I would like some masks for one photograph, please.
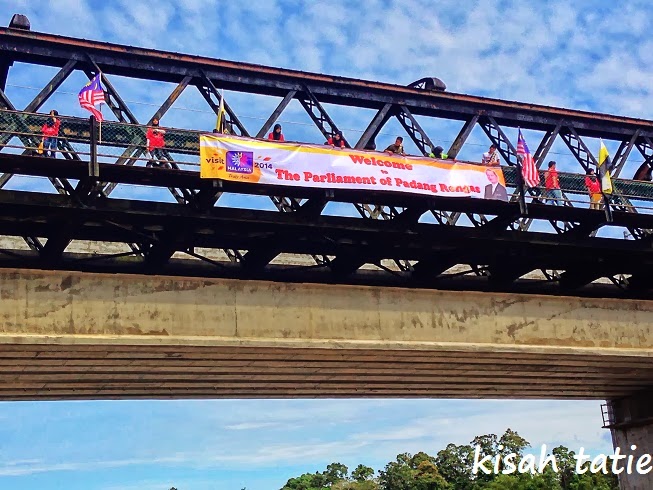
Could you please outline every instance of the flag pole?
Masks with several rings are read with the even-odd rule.
[[[101,145],[102,141],[102,119],[104,118],[101,118],[99,122],[99,142]],[[102,113],[101,110],[102,107],[102,103],[100,103],[100,114]]]
[[[605,146],[603,142],[602,138],[600,138],[600,142],[599,157],[597,163],[597,168],[598,178],[601,188],[601,193],[603,198],[604,210],[607,222],[609,223],[613,222],[613,218],[612,211],[610,203],[611,202],[610,197],[604,189],[604,180],[603,176],[609,171],[604,167],[608,164],[606,162],[607,158],[601,163],[601,155],[602,151]],[[612,189],[611,177],[608,173],[608,177],[610,180],[610,186]],[[606,147],[605,152],[609,155]],[[610,193],[613,191],[610,189]]]
[[[103,117],[102,117],[99,123],[99,142],[101,145],[102,141],[102,121]],[[102,83],[101,85],[102,77],[102,73],[100,70],[98,73],[99,77],[98,78],[98,84],[101,89],[102,87]],[[102,102],[100,102],[100,106],[99,109],[101,115],[102,113]],[[103,97],[104,99],[104,94]]]
[[[517,171],[517,180],[519,195],[518,193],[519,201],[520,213],[522,217],[526,217],[528,215],[528,211],[526,203],[525,189],[523,171],[523,167],[520,155],[516,155]],[[521,136],[521,130],[518,126],[518,146],[519,144],[519,139]]]

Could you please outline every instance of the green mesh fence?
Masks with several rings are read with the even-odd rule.
[[[147,126],[105,121],[99,127],[98,160],[104,163],[111,163],[120,160],[122,164],[128,159],[130,164],[151,158],[146,147]],[[0,110],[0,149],[9,143],[22,148],[36,148],[41,140],[41,128],[48,118],[48,114],[37,114]],[[186,167],[198,170],[199,136],[203,132],[162,127],[165,131],[165,159],[182,168]],[[60,116],[61,122],[59,141],[59,150],[76,152],[83,160],[90,150],[90,119]],[[616,193],[629,200],[653,201],[653,184],[648,182],[614,179],[613,184]],[[586,196],[585,174],[559,173],[561,189],[567,194],[580,194]],[[513,167],[502,167],[507,185],[513,188],[517,186],[517,169]],[[544,180],[542,171],[540,172],[541,184]],[[620,198],[615,196],[614,200],[618,202]]]

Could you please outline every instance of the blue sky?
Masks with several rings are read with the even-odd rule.
[[[648,0],[615,2],[600,0],[529,2],[498,0],[468,1],[389,0],[333,1],[269,0],[228,1],[206,0],[115,0],[108,2],[92,0],[0,0],[1,23],[7,24],[13,12],[27,14],[33,30],[240,61],[395,83],[405,85],[428,75],[443,78],[449,91],[646,118],[653,117],[650,100],[653,59],[653,42],[647,36],[652,17]],[[424,401],[350,401],[257,401],[14,403],[0,404],[0,489],[66,488],[70,490],[151,489],[237,489],[260,490],[280,487],[289,477],[339,461],[352,467],[361,462],[378,468],[400,452],[437,451],[449,442],[464,443],[480,433],[500,433],[511,426],[537,446],[543,443],[610,450],[609,433],[602,429],[599,402]],[[110,77],[141,122],[147,120],[173,89],[172,85]],[[212,128],[214,116],[196,91],[188,89],[162,121],[162,125],[197,129]],[[7,93],[18,108],[24,107],[57,70],[17,65],[10,72]],[[228,101],[251,132],[255,133],[279,100],[225,93]],[[322,137],[295,101],[280,118],[288,137],[320,142]],[[86,80],[76,72],[42,109],[57,108],[61,114],[88,116],[76,103],[76,93]],[[327,106],[331,116],[352,140],[364,130],[373,113]],[[419,119],[435,143],[448,147],[461,125]],[[478,128],[460,157],[477,161],[487,146],[487,140]],[[562,171],[580,170],[561,141],[551,150]],[[170,199],[142,189],[122,187],[113,196]],[[30,179],[14,179],[9,188],[49,189],[49,183]],[[398,123],[390,123],[376,140],[379,146],[389,143],[401,132]],[[628,177],[642,160],[634,151],[624,175]],[[530,148],[536,149],[541,134],[525,132]],[[239,200],[238,204],[270,208],[268,203]],[[619,142],[605,142],[613,154]],[[590,148],[598,150],[598,142],[589,139]]]

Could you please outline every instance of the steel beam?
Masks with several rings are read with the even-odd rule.
[[[24,109],[24,112],[37,112],[39,109],[61,85],[75,69],[77,62],[73,60],[69,60],[53,78]]]
[[[336,132],[339,131],[338,127],[328,114],[309,86],[304,86],[302,91],[297,94],[300,103],[316,126],[327,140],[331,136]],[[343,133],[342,138],[344,141],[346,147],[351,148],[351,147]]]
[[[277,107],[272,113],[255,136],[257,138],[265,138],[266,134],[273,126],[282,113],[293,99],[296,95],[297,91],[291,89],[281,101]]]
[[[638,171],[633,177],[634,179],[645,164],[649,169],[653,169],[653,140],[648,137],[643,137],[636,145],[639,151],[644,158],[644,162]]]
[[[138,121],[131,111],[110,82],[103,74],[101,78],[105,91],[107,104],[117,118],[123,122],[128,121],[133,124],[138,124]],[[83,186],[80,181],[79,198],[85,201],[89,197],[97,195],[108,197],[118,184],[114,183],[99,182],[95,184],[86,181]],[[172,106],[192,80],[191,76],[187,76],[175,87],[171,93],[150,119],[148,125],[155,119],[160,119]],[[50,261],[59,259],[72,239],[70,230],[66,233],[58,234],[56,239],[50,244],[51,237],[48,241],[47,254]],[[145,139],[143,135],[143,139],[128,147],[116,161],[116,165],[133,165],[138,157],[144,153],[144,149],[138,147],[145,144]],[[194,193],[188,190],[169,187],[169,190],[178,202],[182,204],[192,200]],[[95,72],[84,70],[90,81],[100,69],[91,58],[90,62]],[[170,168],[178,168],[168,152],[161,151]],[[129,245],[134,252],[143,253],[143,244],[133,243]]]
[[[201,94],[217,116],[220,111],[220,102],[222,96],[209,76],[202,70],[196,85]],[[235,134],[241,136],[248,137],[250,136],[247,130],[226,101],[224,101],[223,105],[225,112],[225,122],[231,134]]]
[[[26,148],[31,148],[36,149],[38,146],[40,138],[30,135],[30,130],[22,120],[17,119],[20,132],[24,134],[18,136],[18,137]],[[63,194],[73,192],[73,188],[67,180],[54,177],[48,178],[59,194]],[[4,108],[10,110],[15,111],[15,108],[4,92],[0,90],[0,108]],[[11,179],[12,175],[10,174],[4,174],[0,176],[0,189]]]
[[[145,154],[145,135],[143,134],[128,147],[124,150],[122,155],[115,162],[116,165],[125,165],[129,166],[134,165],[139,157]],[[154,119],[159,119],[163,117],[189,84],[193,80],[189,77],[185,77],[176,87],[148,121],[147,126],[151,125]],[[122,114],[129,118],[132,124],[139,124],[138,120],[134,116],[107,79],[103,75],[102,79],[111,94],[113,100],[110,106],[116,117],[121,117]],[[94,191],[107,198],[115,188],[117,184],[98,183]],[[184,190],[178,191],[173,188],[169,189],[178,202],[185,202],[189,195]],[[176,164],[168,152],[163,151],[164,156],[171,168],[177,168]],[[90,80],[95,76],[90,72],[85,72]],[[139,136],[138,131],[135,135]]]
[[[150,119],[147,125],[151,124],[154,119],[161,119],[167,112],[177,100],[192,81],[192,76],[185,76],[181,81],[173,90],[171,93],[160,107]]]
[[[541,141],[533,156],[534,162],[538,170],[541,168],[561,129],[563,124],[561,119],[554,128],[547,131]],[[519,223],[517,228],[521,231],[527,231],[532,224],[533,220],[532,218],[524,218]],[[529,188],[527,192],[536,199],[541,199],[542,194],[540,189]],[[511,200],[515,203],[519,198],[519,192],[517,189],[512,195]]]
[[[466,120],[463,126],[447,152],[448,158],[456,159],[460,151],[478,122],[480,116],[476,114]]]
[[[554,128],[547,131],[541,141],[533,156],[537,169],[541,168],[543,164],[545,159],[553,145],[563,126],[563,122],[561,119],[555,126]]]
[[[397,118],[413,141],[424,156],[428,156],[434,146],[425,131],[421,127],[418,122],[405,105],[401,105],[399,110],[396,115]]]
[[[3,60],[0,63],[0,90],[6,91],[6,84],[10,67],[14,64],[8,56],[3,56]]]
[[[586,146],[577,132],[573,127],[567,127],[567,131],[562,134],[563,139],[571,151],[586,172],[593,167],[598,169],[598,162],[594,156]],[[615,190],[612,191],[612,200],[618,209],[633,212],[637,212],[627,198],[621,195]],[[629,229],[633,236],[638,237],[644,236],[648,233],[644,230]],[[623,153],[628,147],[632,148],[631,141],[634,145],[633,137],[632,140],[620,148]]]
[[[571,126],[567,126],[561,133],[562,138],[585,172],[592,168],[598,168],[598,162],[592,153],[584,143],[575,128]]]
[[[610,273],[610,266],[605,266],[601,268],[580,268],[570,269],[564,272],[560,276],[559,281],[561,288],[571,290],[578,289],[602,277],[608,277],[614,275],[614,273]]]
[[[88,55],[88,62],[92,68],[83,70],[90,81],[99,73],[101,73],[101,80],[105,94],[105,102],[119,121],[125,123],[138,124],[138,121],[126,104],[115,89],[106,75],[100,68],[93,58]]]
[[[388,121],[391,116],[393,108],[393,104],[387,103],[379,110],[367,127],[354,147],[357,149],[365,149],[376,150],[376,146],[375,139],[378,133]]]
[[[638,129],[629,140],[623,140],[620,145],[614,158],[613,163],[613,169],[611,172],[611,178],[618,178],[627,161],[628,158],[633,148],[640,136],[641,131]]]
[[[0,50],[11,54],[11,60],[61,67],[70,60],[85,61],[89,53],[102,68],[104,73],[177,83],[186,75],[200,76],[202,70],[213,81],[223,87],[244,92],[283,97],[289,90],[300,90],[307,84],[322,102],[377,109],[388,103],[403,103],[415,115],[424,115],[466,121],[482,107],[483,113],[494,118],[499,124],[536,130],[546,130],[562,119],[575,128],[581,136],[620,140],[631,137],[638,128],[642,128],[642,136],[653,137],[653,124],[649,121],[520,103],[447,92],[439,92],[362,80],[316,74],[159,51],[38,33],[2,28],[0,32]]]
[[[505,134],[495,119],[490,116],[486,116],[479,119],[479,124],[488,137],[495,146],[508,165],[514,166],[516,163],[517,155],[516,150],[509,138]]]

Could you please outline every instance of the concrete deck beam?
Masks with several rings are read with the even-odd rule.
[[[398,396],[405,397],[611,399],[636,393],[653,385],[653,303],[637,301],[344,286],[249,281],[11,270],[0,271],[0,399],[157,398]]]

